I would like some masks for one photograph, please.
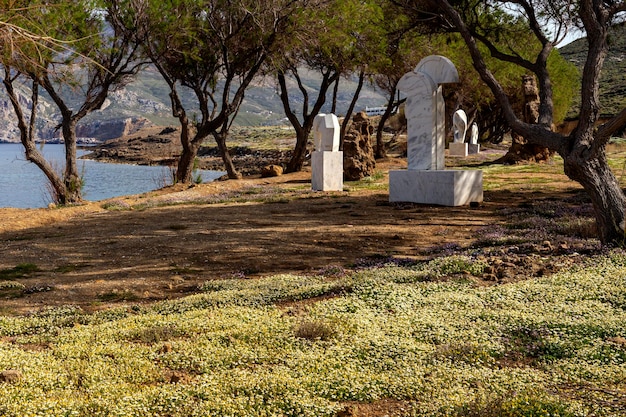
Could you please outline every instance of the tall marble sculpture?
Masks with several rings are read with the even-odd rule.
[[[343,152],[339,151],[340,132],[340,128],[337,116],[333,114],[318,114],[315,118],[313,123],[314,143],[315,150],[312,154],[312,170],[311,185],[313,191],[343,191]]]
[[[445,105],[442,93],[442,84],[459,82],[458,72],[453,64],[448,58],[441,56],[429,56],[420,61],[416,68],[402,77],[397,88],[406,95],[405,113],[407,120],[407,138],[408,170],[389,171],[389,198],[391,202],[409,202],[450,206],[457,206],[483,201],[482,178],[482,171],[472,170],[445,170],[444,158],[445,146]]]
[[[465,137],[467,130],[467,116],[465,112],[460,109],[455,112],[453,116],[453,142],[449,144],[449,156],[459,156],[464,157],[468,155],[468,145],[465,141]]]

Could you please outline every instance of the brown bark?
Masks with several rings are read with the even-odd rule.
[[[297,172],[302,170],[306,153],[308,141],[309,136],[312,129],[312,118],[310,123],[305,122],[303,126],[296,130],[296,144],[291,158],[288,162],[286,168],[286,173]]]
[[[63,177],[64,190],[57,195],[60,204],[70,204],[77,203],[82,201],[82,192],[83,180],[77,169],[76,142],[76,125],[78,121],[88,113],[87,108],[91,108],[93,105],[89,103],[84,103],[79,112],[75,113],[69,108],[67,103],[57,90],[47,74],[36,80],[46,91],[55,103],[61,114],[61,132],[63,137],[65,150],[65,169]]]
[[[340,138],[340,142],[339,149],[342,150],[344,137],[349,127],[353,112],[361,92],[362,88],[364,84],[365,74],[365,70],[361,69],[359,73],[359,78],[358,84],[348,109],[344,117],[341,127]]]
[[[32,83],[31,105],[29,123],[26,122],[26,116],[13,86],[13,79],[10,75],[9,70],[5,68],[5,76],[3,80],[4,85],[17,117],[20,134],[20,139],[25,151],[25,156],[27,160],[35,164],[44,174],[48,180],[50,187],[51,195],[53,202],[61,204],[66,204],[65,185],[62,179],[51,165],[37,148],[34,137],[39,93],[39,85],[35,82]]]
[[[624,230],[624,207],[626,207],[626,199],[617,179],[608,164],[604,147],[598,152],[593,152],[587,147],[583,146],[573,150],[564,159],[564,171],[567,176],[581,184],[591,199],[594,209],[599,238],[602,242],[622,245],[626,244],[626,236]]]
[[[77,143],[76,132],[76,121],[72,118],[66,119],[64,116],[62,129],[65,148],[65,171],[64,175],[65,193],[65,204],[70,203],[77,203],[82,201],[82,197],[83,179],[78,170],[77,164],[76,141]]]
[[[191,183],[193,179],[193,171],[196,157],[199,146],[191,140],[187,139],[186,143],[181,147],[183,148],[178,162],[176,173],[176,183]],[[182,140],[182,134],[181,137]]]
[[[393,111],[395,105],[400,105],[395,100],[395,95],[397,83],[397,79],[393,84],[393,88],[391,90],[385,111],[381,117],[378,124],[376,131],[376,138],[375,159],[381,159],[387,157],[387,151],[383,139],[384,126],[391,115]]]
[[[228,131],[223,130],[220,132],[214,132],[214,137],[217,144],[229,179],[241,179],[242,177],[241,173],[238,172],[235,166],[227,146],[227,141]]]

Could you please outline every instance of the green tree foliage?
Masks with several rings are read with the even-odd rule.
[[[370,64],[384,57],[383,53],[386,40],[381,29],[382,15],[380,4],[374,1],[358,1],[316,0],[304,3],[297,16],[292,19],[295,25],[294,34],[284,48],[285,54],[273,61],[279,85],[281,99],[286,116],[295,129],[297,138],[293,155],[287,166],[287,172],[298,171],[302,169],[307,148],[307,144],[315,116],[319,114],[326,101],[332,86],[340,82],[341,77],[348,77],[358,73],[361,83],[367,74],[372,72],[369,68]],[[311,71],[319,74],[320,82],[316,87],[317,95],[313,98],[310,88],[304,84],[300,75],[301,71]]]
[[[483,139],[495,142],[502,141],[504,133],[510,130],[498,103],[476,71],[473,66],[471,57],[465,43],[458,34],[443,34],[429,37],[428,45],[424,50],[441,54],[450,58],[455,64],[459,72],[461,83],[454,88],[454,102],[468,113],[478,124],[481,132],[486,132]],[[553,83],[554,119],[555,124],[563,121],[571,105],[575,91],[579,86],[579,76],[576,67],[564,59],[555,49],[550,55],[547,64]],[[490,57],[487,48],[482,45],[481,49],[486,58],[487,64],[498,77],[500,83],[518,114],[522,113],[523,99],[521,84],[522,76],[530,72],[517,65]],[[527,32],[525,32],[525,40],[521,42],[520,53],[531,55],[539,50]]]
[[[462,38],[447,20],[427,9],[423,3],[412,1],[394,1],[398,7],[398,12],[404,12],[407,24],[414,29],[403,36],[402,43],[411,43],[403,49],[415,46],[421,58],[430,54],[443,54],[453,61],[458,69],[461,82],[452,89],[448,89],[448,99],[451,104],[463,108],[472,120],[477,121],[484,140],[499,142],[510,129],[498,102],[474,68],[470,52]],[[532,61],[541,51],[542,45],[528,28],[528,24],[523,15],[513,15],[509,8],[488,7],[484,1],[455,2],[460,5],[459,10],[472,31],[481,42],[477,45],[490,69],[496,74],[515,111],[520,115],[523,102],[521,79],[523,75],[532,73],[532,69],[510,59],[502,59],[502,54],[509,54],[520,60]],[[547,60],[547,67],[552,79],[554,114],[554,124],[562,121],[571,105],[574,93],[579,85],[579,78],[574,65],[569,63],[559,55],[558,51],[552,49]]]
[[[139,27],[127,27],[130,32],[136,32],[144,47],[145,52],[169,86],[173,115],[180,121],[182,150],[176,174],[178,182],[192,182],[193,162],[202,143],[211,135],[215,137],[230,178],[240,178],[230,157],[226,144],[229,128],[240,107],[246,90],[265,62],[274,52],[274,48],[280,36],[284,35],[287,21],[297,2],[289,0],[275,1],[183,0],[155,1],[131,1],[131,10],[141,22]],[[193,91],[195,103],[185,103],[181,95],[181,88]]]

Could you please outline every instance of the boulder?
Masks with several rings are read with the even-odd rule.
[[[343,144],[344,172],[344,179],[348,181],[355,181],[370,176],[374,173],[375,165],[375,158],[373,148],[371,144],[371,136],[374,132],[374,127],[365,112],[360,112],[355,115],[349,130],[345,135]]]
[[[262,178],[273,177],[281,176],[283,173],[283,169],[281,166],[277,165],[267,165],[261,169],[261,176]]]

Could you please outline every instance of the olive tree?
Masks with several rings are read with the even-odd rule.
[[[598,125],[600,115],[599,88],[600,73],[609,48],[607,37],[610,28],[626,9],[626,2],[602,0],[554,1],[547,2],[534,0],[498,1],[479,1],[474,4],[474,10],[481,8],[494,8],[502,12],[511,11],[517,16],[524,19],[540,48],[533,59],[525,58],[511,50],[499,49],[486,37],[471,30],[467,10],[455,5],[449,0],[425,0],[430,10],[440,13],[444,21],[458,30],[468,47],[474,66],[499,103],[511,129],[531,143],[544,146],[558,153],[564,159],[564,171],[567,176],[581,184],[591,199],[594,209],[600,239],[603,244],[623,244],[625,236],[624,227],[624,214],[626,199],[617,179],[609,166],[605,149],[611,136],[626,124],[626,108],[607,122]],[[579,23],[587,38],[588,51],[583,71],[580,91],[581,105],[578,126],[568,135],[553,132],[551,128],[554,118],[553,82],[548,66],[548,60],[555,46],[564,35],[566,29],[575,23]],[[486,64],[486,60],[478,45],[480,41],[487,46],[492,56],[519,65],[535,75],[538,81],[540,104],[537,124],[526,123],[518,117],[498,79]],[[546,22],[555,22],[551,32],[546,31]]]

